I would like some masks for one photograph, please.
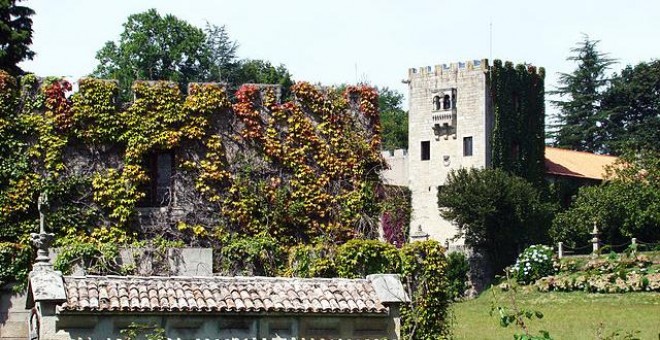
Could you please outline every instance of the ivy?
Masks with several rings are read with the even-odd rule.
[[[391,186],[384,186],[383,191],[384,197],[381,202],[382,215],[381,216],[381,223],[383,230],[383,235],[386,241],[400,248],[405,244],[408,239],[408,234],[412,210],[411,203],[411,190],[405,187]]]
[[[410,305],[402,308],[402,334],[405,339],[417,339],[428,340],[445,338],[449,335],[448,316],[448,309],[450,301],[448,282],[446,275],[447,265],[444,249],[437,241],[431,240],[422,242],[415,242],[407,244],[401,249],[402,275],[405,282],[405,286],[409,287],[409,293],[412,301]]]
[[[494,115],[492,139],[492,161],[494,166],[517,175],[537,184],[543,184],[544,166],[544,120],[545,116],[544,87],[545,70],[541,68],[537,70],[534,66],[526,65],[520,65],[514,66],[511,62],[507,62],[503,65],[501,60],[495,60],[489,72],[489,84]]]
[[[342,91],[299,83],[290,88],[291,99],[281,103],[272,88],[247,85],[240,88],[231,99],[224,86],[219,84],[190,84],[185,97],[176,83],[137,81],[133,87],[135,97],[132,103],[119,102],[117,82],[91,78],[81,79],[78,92],[71,94],[71,84],[56,78],[41,79],[29,74],[18,80],[0,71],[0,224],[0,242],[8,255],[0,258],[5,269],[11,258],[28,258],[32,252],[17,252],[28,245],[26,235],[37,230],[36,197],[43,191],[49,191],[52,203],[47,215],[48,229],[56,234],[58,244],[68,246],[58,263],[110,258],[117,246],[125,244],[117,240],[98,241],[107,228],[132,236],[132,242],[153,239],[157,234],[168,240],[180,240],[188,245],[200,245],[224,249],[216,265],[229,272],[244,268],[227,265],[232,261],[245,260],[236,256],[247,249],[253,272],[271,275],[285,271],[288,248],[297,245],[340,245],[356,237],[373,238],[377,233],[378,217],[383,209],[393,209],[397,203],[379,204],[384,198],[378,172],[384,166],[380,154],[380,127],[377,92],[366,86],[349,87]],[[154,228],[141,227],[137,207],[145,196],[145,184],[153,180],[145,159],[160,152],[173,153],[177,164],[173,174],[177,185],[184,188],[173,201],[187,213],[180,216],[169,215]],[[335,273],[334,261],[321,256],[318,264],[304,270],[319,275]],[[94,264],[101,273],[111,266]],[[17,277],[8,272],[0,280]]]
[[[357,239],[349,241],[341,246],[337,250],[337,255],[335,260],[338,274],[342,277],[353,278],[365,277],[370,274],[385,273],[398,273],[401,265],[397,248],[390,244],[375,240],[361,240]]]

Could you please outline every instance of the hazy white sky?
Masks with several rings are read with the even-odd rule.
[[[570,72],[575,66],[565,60],[571,47],[582,38],[582,32],[601,41],[599,48],[621,62],[613,69],[618,70],[627,65],[660,57],[660,0],[597,1],[573,0],[538,1],[392,0],[340,0],[324,1],[302,0],[257,1],[131,0],[29,0],[22,3],[34,9],[34,43],[32,47],[37,54],[34,60],[22,64],[23,68],[41,75],[67,76],[76,79],[90,73],[96,65],[95,53],[107,40],[117,40],[128,15],[154,7],[162,14],[170,13],[202,28],[206,22],[227,26],[230,36],[239,43],[238,57],[266,59],[276,64],[284,63],[297,80],[334,84],[367,81],[373,85],[392,87],[407,94],[407,87],[400,82],[407,76],[407,68],[484,58],[510,60],[517,63],[524,62],[547,68],[546,88],[551,89],[556,83],[556,72]],[[492,22],[492,55],[490,48]]]

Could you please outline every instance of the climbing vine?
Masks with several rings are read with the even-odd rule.
[[[489,84],[494,115],[492,141],[492,157],[493,165],[524,178],[534,183],[542,184],[544,171],[544,121],[545,117],[544,102],[544,84],[545,70],[541,68],[537,70],[534,66],[521,64],[514,67],[513,63],[507,61],[503,66],[501,60],[495,60],[489,72]]]
[[[301,244],[341,244],[355,237],[373,238],[377,233],[378,217],[382,209],[383,190],[378,175],[383,165],[380,155],[380,128],[377,93],[373,88],[362,86],[349,87],[342,91],[299,83],[290,88],[291,100],[281,102],[274,87],[242,86],[231,99],[221,84],[190,84],[185,96],[177,84],[166,82],[136,82],[133,87],[135,97],[132,103],[120,103],[117,82],[90,78],[80,80],[75,94],[70,83],[56,78],[40,79],[30,74],[18,80],[0,71],[0,223],[0,267],[9,268],[8,263],[28,263],[32,254],[27,235],[37,229],[36,197],[45,190],[52,197],[46,214],[48,229],[56,233],[57,244],[75,249],[65,258],[112,256],[115,248],[104,249],[98,241],[106,229],[126,236],[104,242],[119,247],[158,236],[190,244],[228,249],[223,257],[230,260],[242,246],[272,247],[273,258],[255,250],[253,257],[264,263],[264,274],[270,275],[281,269],[287,248]],[[158,178],[153,160],[164,152],[173,158],[166,200],[155,211],[161,215],[149,227],[144,224],[146,202]],[[0,282],[17,277],[19,269],[2,270]],[[220,262],[218,269],[232,270]]]

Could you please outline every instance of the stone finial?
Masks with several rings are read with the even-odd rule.
[[[411,241],[423,241],[428,239],[430,235],[422,230],[422,226],[420,225],[418,225],[418,229],[410,235]]]
[[[37,249],[37,257],[35,261],[35,268],[37,267],[50,266],[48,252],[48,248],[51,244],[54,238],[54,234],[45,232],[45,211],[48,206],[48,198],[47,193],[43,192],[39,195],[38,202],[38,208],[40,220],[40,229],[39,233],[32,233],[30,234],[32,242]]]

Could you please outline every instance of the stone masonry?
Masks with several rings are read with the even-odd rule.
[[[485,167],[490,165],[490,143],[492,127],[492,115],[487,87],[487,79],[488,65],[486,60],[476,60],[463,63],[448,64],[410,69],[408,74],[409,94],[409,137],[408,168],[409,187],[412,193],[413,214],[411,220],[411,230],[421,225],[423,231],[429,234],[431,238],[444,243],[453,243],[462,244],[461,240],[451,241],[456,232],[456,227],[441,217],[437,205],[437,188],[443,185],[450,170],[467,167]]]

